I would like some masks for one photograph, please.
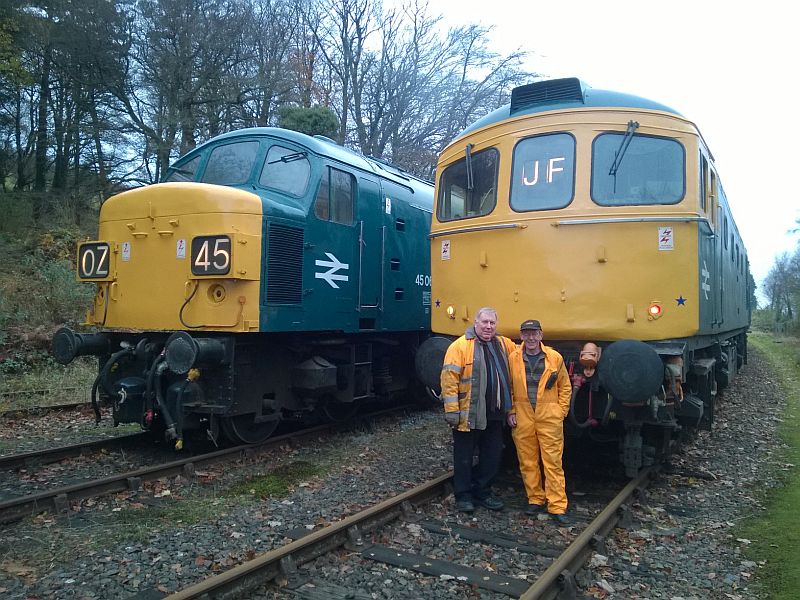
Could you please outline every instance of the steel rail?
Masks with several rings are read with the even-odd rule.
[[[237,446],[233,447],[119,474],[104,478],[58,488],[0,502],[0,523],[8,523],[22,519],[29,515],[36,514],[46,511],[63,512],[67,510],[69,501],[83,499],[138,489],[141,482],[180,474],[192,475],[196,466],[211,464],[228,458],[232,455],[239,453],[245,454],[258,450],[267,449],[284,443],[302,440],[323,433],[335,431],[351,426],[356,422],[369,418],[407,410],[410,406],[405,405],[356,417],[348,422],[330,423],[270,438],[263,443]]]
[[[620,519],[619,510],[628,499],[649,480],[654,468],[650,467],[641,471],[637,477],[630,481],[620,493],[612,499],[606,507],[577,537],[520,598],[520,600],[526,600],[551,599],[556,598],[560,590],[560,585],[567,574],[573,574],[581,567],[592,550],[592,545],[597,535],[605,537],[613,528]]]
[[[199,583],[167,596],[167,600],[183,600],[213,597],[223,594],[240,593],[269,581],[282,574],[290,575],[297,565],[305,563],[350,541],[358,545],[361,540],[361,532],[369,531],[395,519],[401,512],[403,503],[421,504],[444,493],[445,485],[452,479],[452,472],[448,472],[401,494],[296,540],[222,573],[204,580]]]
[[[146,437],[147,433],[135,433],[106,439],[97,440],[41,450],[4,456],[0,456],[0,470],[9,470],[36,464],[47,464],[80,455],[87,451],[92,451],[104,448],[112,448],[131,444]]]
[[[35,415],[41,413],[46,413],[64,411],[80,410],[84,408],[91,409],[91,403],[87,401],[75,402],[50,405],[40,405],[28,407],[8,408],[0,412],[0,417],[5,418],[15,418],[22,416]],[[2,392],[0,396],[9,395],[17,392]]]

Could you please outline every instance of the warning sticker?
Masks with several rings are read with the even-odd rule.
[[[670,251],[674,249],[674,233],[672,227],[658,227],[658,249],[661,251]]]
[[[441,245],[441,260],[450,260],[450,240],[442,240]]]

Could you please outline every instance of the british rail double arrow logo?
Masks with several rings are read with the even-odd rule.
[[[349,264],[342,263],[331,253],[325,251],[325,255],[330,259],[329,261],[321,260],[316,260],[314,264],[318,267],[328,268],[328,270],[323,272],[315,272],[315,278],[324,280],[335,289],[339,289],[339,286],[334,281],[348,281],[348,275],[336,273],[340,270],[349,270]]]

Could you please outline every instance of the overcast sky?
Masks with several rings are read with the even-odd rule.
[[[674,108],[699,127],[712,152],[735,219],[747,249],[753,275],[759,285],[779,253],[795,250],[800,236],[788,233],[800,216],[800,205],[795,180],[800,174],[800,117],[796,70],[800,53],[800,33],[789,2],[770,0],[747,4],[718,0],[673,0],[664,3],[645,0],[575,0],[543,1],[532,0],[430,0],[431,14],[441,13],[448,25],[478,22],[495,27],[492,47],[504,53],[518,48],[531,52],[527,67],[548,78],[579,77],[592,87],[624,92],[649,98]]]

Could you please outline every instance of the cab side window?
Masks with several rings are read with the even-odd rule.
[[[246,183],[252,171],[259,145],[258,141],[243,141],[215,147],[211,153],[202,178],[202,182],[223,185],[236,185]]]
[[[182,164],[172,166],[168,175],[164,180],[166,182],[189,182],[194,181],[197,169],[200,162],[200,156],[197,156]]]
[[[499,156],[497,149],[492,148],[469,155],[469,165],[466,157],[448,166],[441,175],[437,208],[437,217],[440,222],[486,215],[492,212],[496,204]]]
[[[278,190],[298,197],[303,195],[306,191],[310,175],[310,163],[306,157],[306,153],[293,150],[284,147],[273,145],[268,151],[266,159],[259,181],[260,185]]]
[[[321,180],[315,203],[315,215],[320,219],[349,225],[353,223],[355,185],[353,175],[328,166]]]

